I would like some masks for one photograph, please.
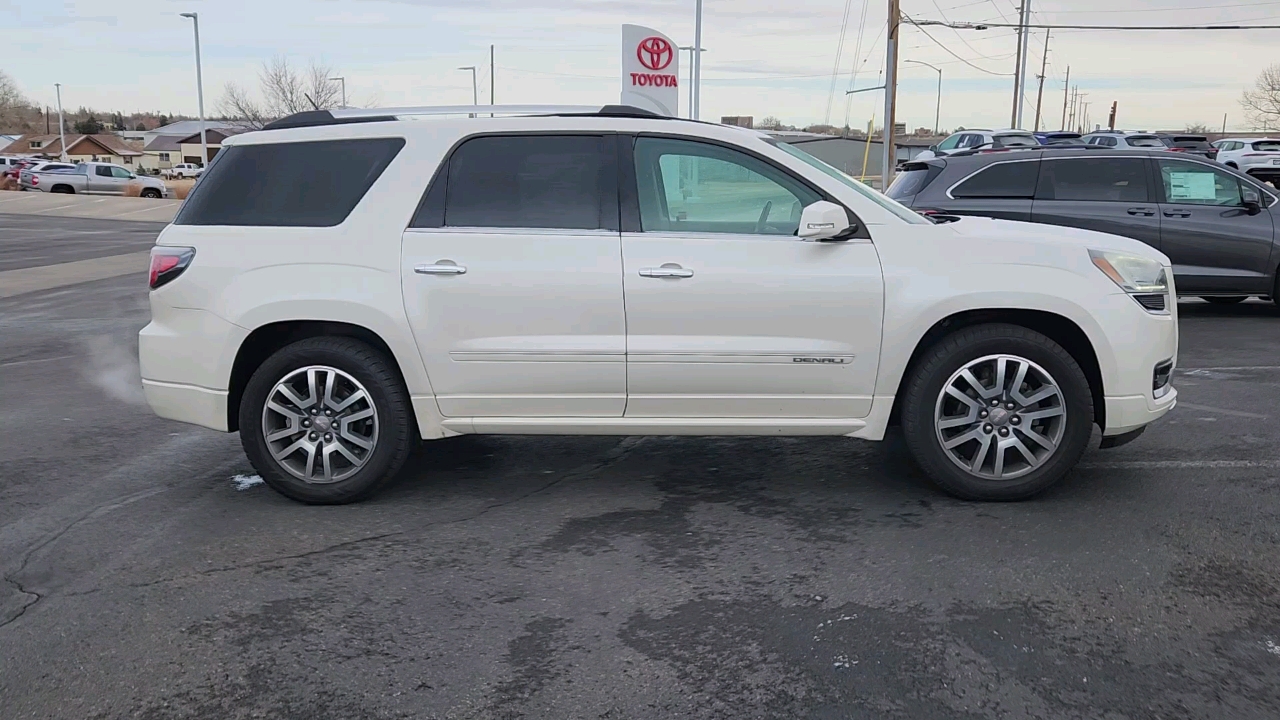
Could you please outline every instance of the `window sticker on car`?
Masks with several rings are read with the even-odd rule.
[[[1210,172],[1169,172],[1169,201],[1197,200],[1202,201],[1207,200],[1211,201],[1216,199],[1216,192],[1214,175]]]

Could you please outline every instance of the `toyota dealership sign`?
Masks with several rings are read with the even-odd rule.
[[[678,86],[679,49],[671,39],[656,30],[638,25],[624,24],[622,28],[622,56],[621,103],[646,109],[668,116],[677,116],[679,91]]]

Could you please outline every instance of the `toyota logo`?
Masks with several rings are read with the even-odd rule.
[[[637,48],[637,56],[640,63],[649,70],[658,71],[665,69],[670,65],[673,59],[673,51],[669,42],[663,37],[651,36],[641,41]]]

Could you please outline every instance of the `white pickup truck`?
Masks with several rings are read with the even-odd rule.
[[[22,173],[23,187],[52,193],[125,195],[131,183],[141,185],[140,196],[150,198],[162,198],[168,195],[168,188],[162,181],[152,178],[138,176],[123,166],[106,163],[89,162],[79,164],[72,170],[61,170],[48,172]]]
[[[164,176],[168,178],[179,179],[198,178],[203,172],[204,168],[198,164],[192,163],[179,163],[164,171]]]

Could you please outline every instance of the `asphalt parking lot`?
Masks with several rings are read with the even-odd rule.
[[[236,477],[252,473],[234,437],[153,418],[137,384],[136,333],[148,321],[144,273],[124,270],[118,276],[79,282],[76,272],[54,273],[44,287],[0,300],[0,718],[825,718],[1273,719],[1280,716],[1280,315],[1269,302],[1219,308],[1195,300],[1181,303],[1180,407],[1136,442],[1112,451],[1091,451],[1070,481],[1032,502],[999,505],[956,502],[927,486],[899,445],[826,438],[773,439],[461,437],[424,446],[398,482],[367,503],[344,507],[304,507]],[[0,288],[34,266],[127,256],[143,251],[160,227],[87,220],[37,221],[0,215]]]

